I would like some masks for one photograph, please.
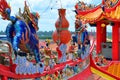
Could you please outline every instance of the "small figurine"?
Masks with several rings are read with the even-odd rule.
[[[50,68],[54,68],[55,63],[56,64],[54,60],[54,56],[52,54],[50,57],[49,64]]]
[[[102,66],[107,64],[108,62],[105,58],[104,56],[100,55],[99,55],[95,57],[95,61],[98,66]]]
[[[69,60],[73,60],[74,58],[75,49],[76,47],[74,43],[72,41],[70,46],[69,46],[67,58]]]

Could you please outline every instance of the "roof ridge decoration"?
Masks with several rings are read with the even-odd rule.
[[[84,11],[79,9],[78,6],[77,8],[75,4],[76,12],[77,12],[76,17],[77,19],[81,19],[82,20],[86,22],[84,23],[93,23],[101,20],[104,19],[112,21],[115,21],[120,22],[120,0],[102,0],[105,1],[112,1],[111,6],[112,7],[109,6],[108,8],[105,2],[102,2],[101,5],[99,5],[96,7],[92,9],[88,10],[84,10]]]

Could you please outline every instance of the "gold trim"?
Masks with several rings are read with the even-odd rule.
[[[98,70],[92,67],[91,66],[91,71],[96,74],[102,77],[107,80],[116,80],[116,79],[108,75],[103,73],[104,72],[101,72]]]

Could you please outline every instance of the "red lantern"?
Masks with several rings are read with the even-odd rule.
[[[71,39],[71,34],[68,30],[64,30],[60,32],[60,39],[61,43],[67,44]]]
[[[54,33],[53,31],[52,37],[54,42],[57,43],[58,41],[58,35],[56,30]]]
[[[59,60],[62,56],[62,53],[59,49],[59,47],[62,43],[65,44],[69,42],[71,38],[71,33],[68,31],[69,23],[65,17],[65,13],[66,9],[58,9],[59,13],[59,17],[55,24],[56,28],[56,30],[53,34],[53,36],[52,34],[53,40],[54,42],[58,43],[58,48],[57,46],[56,50],[58,53],[58,58]]]
[[[65,13],[66,9],[58,9],[59,13],[59,17],[56,22],[55,25],[57,29],[60,28],[64,29],[68,29],[69,25],[69,23],[66,18],[65,15]]]
[[[60,31],[59,35],[57,31],[54,32],[52,38],[53,36],[53,41],[56,42],[58,42],[60,39],[60,43],[62,43],[67,44],[71,39],[71,33],[67,30],[62,30],[64,31]]]
[[[58,58],[59,60],[62,56],[62,53],[59,49],[59,47],[57,47],[56,50],[58,53]]]

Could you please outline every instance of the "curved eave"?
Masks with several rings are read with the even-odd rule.
[[[109,12],[105,12],[104,15],[105,18],[112,21],[120,22],[120,6],[119,4],[116,8],[115,6],[115,9]]]
[[[102,7],[100,5],[95,8],[91,9],[92,10],[82,11],[78,11],[78,15],[77,13],[76,18],[80,18],[82,20],[87,23],[93,23],[105,18],[106,19],[111,21],[120,22],[120,0],[115,4],[117,5],[115,5],[111,8],[106,8],[105,6],[105,10],[103,13]]]
[[[81,10],[77,10],[79,16],[80,15],[85,15],[89,13],[93,12],[102,7],[99,5],[98,6],[89,10],[83,10],[85,11]]]
[[[99,8],[93,12],[91,12],[85,15],[77,15],[75,16],[81,19],[81,20],[87,23],[90,23],[95,22],[101,20],[102,17],[103,19],[102,15],[103,11],[102,12],[102,8]]]

